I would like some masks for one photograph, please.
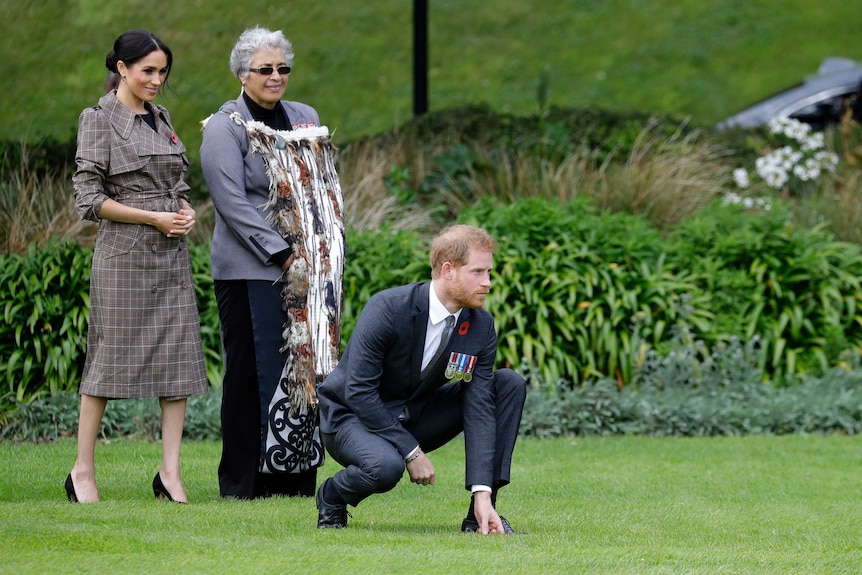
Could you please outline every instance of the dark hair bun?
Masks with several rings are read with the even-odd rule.
[[[118,73],[116,59],[115,51],[113,49],[107,54],[105,63],[107,68],[110,72]]]

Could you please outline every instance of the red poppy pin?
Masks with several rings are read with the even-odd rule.
[[[178,144],[178,139],[175,133],[172,132],[170,135],[171,140],[175,146],[176,145]]]
[[[463,336],[467,334],[469,327],[469,322],[464,321],[466,322],[461,323],[458,331],[459,335]]]

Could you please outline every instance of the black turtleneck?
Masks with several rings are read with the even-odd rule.
[[[261,106],[249,97],[247,93],[243,91],[242,96],[254,119],[263,123],[272,129],[285,131],[292,129],[291,124],[280,102],[272,109],[268,109]]]
[[[151,111],[146,112],[148,113],[143,114],[139,114],[139,117],[148,125],[155,131],[157,130],[154,113]]]

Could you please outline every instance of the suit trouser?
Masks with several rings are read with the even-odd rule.
[[[396,486],[405,471],[405,463],[402,456],[392,444],[371,432],[357,419],[333,433],[322,433],[322,439],[328,453],[345,468],[333,476],[334,487],[347,503],[355,506],[371,494],[387,492]],[[526,395],[526,384],[523,377],[508,368],[494,371],[495,413],[497,423],[494,465],[494,487],[504,486],[510,482],[511,463]],[[416,438],[424,452],[430,452],[446,444],[463,431],[462,385],[447,385],[438,389],[423,402],[411,405],[411,419],[403,425]]]
[[[223,396],[221,410],[222,454],[218,470],[220,492],[223,497],[249,499],[274,495],[313,495],[316,481],[316,469],[294,474],[273,474],[260,472],[267,403],[272,392],[265,388],[277,385],[284,362],[278,350],[282,342],[281,330],[285,316],[282,306],[281,286],[268,281],[230,281],[216,280],[215,286],[225,357],[225,372],[222,389]]]

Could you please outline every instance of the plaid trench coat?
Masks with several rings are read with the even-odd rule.
[[[79,117],[75,174],[73,178],[76,208],[81,217],[99,223],[90,283],[90,312],[86,360],[80,388],[82,394],[111,398],[159,397],[178,399],[205,392],[207,384],[199,321],[186,238],[167,238],[153,226],[115,222],[99,217],[102,203],[109,198],[126,205],[152,211],[176,211],[181,208],[181,199],[188,201],[188,186],[182,178],[188,163],[183,145],[174,132],[167,112],[162,106],[152,105],[157,131],[119,102],[113,90],[100,99],[96,107],[85,109]]]

